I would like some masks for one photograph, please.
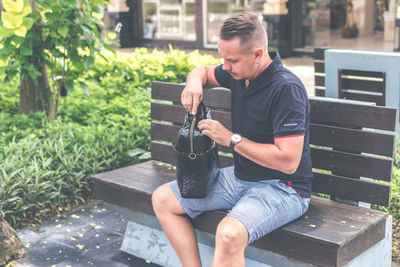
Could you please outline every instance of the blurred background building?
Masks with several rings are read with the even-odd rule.
[[[123,47],[143,46],[152,47],[164,47],[171,43],[174,47],[186,48],[215,49],[217,45],[218,28],[226,18],[237,12],[250,12],[255,14],[266,24],[271,48],[279,51],[283,57],[295,55],[312,53],[314,47],[346,48],[383,51],[399,51],[400,0],[351,0],[353,17],[358,30],[356,36],[344,37],[342,31],[346,21],[346,6],[350,0],[183,0],[110,0],[111,6],[106,7],[106,15],[104,19],[108,31],[114,31],[117,26],[121,28],[116,41]]]

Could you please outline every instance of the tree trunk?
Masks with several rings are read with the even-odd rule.
[[[57,111],[53,102],[52,97],[46,63],[43,56],[44,54],[44,46],[42,38],[42,29],[38,24],[34,24],[31,30],[38,36],[40,41],[33,46],[33,55],[29,58],[29,62],[34,65],[36,70],[41,73],[41,76],[37,77],[37,84],[32,80],[27,72],[21,73],[20,88],[20,101],[19,112],[23,114],[28,114],[32,112],[44,111],[49,119],[55,119]],[[29,0],[34,13],[38,13],[35,7],[35,3],[33,0]]]
[[[11,261],[24,257],[26,254],[23,243],[21,241],[18,237],[15,230],[5,221],[3,217],[0,212],[0,266],[4,266]]]
[[[32,112],[43,111],[49,116],[51,114],[51,110],[52,104],[50,87],[48,81],[47,69],[45,64],[40,62],[36,57],[32,57],[33,64],[35,65],[37,70],[38,70],[43,74],[38,79],[36,85],[33,81],[27,74],[21,75],[20,92],[20,101],[19,112],[24,114],[28,114]]]

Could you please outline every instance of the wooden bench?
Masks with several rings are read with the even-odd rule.
[[[338,94],[340,99],[346,99],[363,101],[376,103],[378,105],[385,106],[386,82],[386,72],[381,72],[341,69],[338,74],[339,82]],[[329,48],[314,48],[314,66],[315,96],[325,96],[325,51]]]
[[[329,195],[336,199],[346,199],[354,203],[365,202],[382,206],[389,206],[390,196],[396,110],[392,108],[372,105],[362,102],[316,97],[310,97],[311,115],[311,152],[314,171],[313,192]],[[309,209],[305,215],[256,241],[246,250],[246,266],[391,266],[391,216],[384,212],[319,197],[313,195]],[[184,85],[161,82],[153,82],[152,87],[151,120],[151,146],[152,160],[124,168],[93,175],[95,197],[130,210],[133,214],[122,247],[123,251],[148,259],[163,266],[179,266],[167,241],[153,213],[151,202],[151,194],[159,185],[175,179],[174,156],[172,146],[184,117],[185,111],[180,104],[180,95]],[[204,266],[208,266],[212,255],[212,244],[217,225],[226,213],[225,211],[209,211],[194,219],[193,223],[199,234],[200,249]],[[230,114],[230,91],[224,88],[205,89],[204,103],[211,108],[213,117],[229,128],[231,127]],[[222,167],[232,165],[231,149],[220,146],[220,161]]]

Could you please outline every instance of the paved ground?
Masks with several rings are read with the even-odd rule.
[[[93,202],[65,214],[61,216],[49,219],[39,225],[29,226],[17,232],[19,236],[25,245],[28,254],[25,258],[18,260],[14,266],[19,267],[42,267],[46,266],[53,267],[70,267],[74,266],[79,267],[89,266],[110,267],[123,267],[127,266],[144,267],[159,267],[159,265],[154,264],[143,259],[139,259],[120,251],[120,247],[122,242],[129,216],[124,209],[120,209],[116,207],[103,202]],[[392,267],[400,267],[399,263],[392,263]]]
[[[127,254],[119,250],[122,243],[123,237],[126,227],[128,221],[125,214],[115,207],[103,202],[96,202],[81,207],[74,211],[69,212],[59,217],[53,218],[46,221],[39,225],[30,226],[19,231],[18,234],[25,246],[28,254],[25,258],[18,260],[15,266],[64,266],[92,266],[117,267],[121,266],[150,267],[157,267],[158,265],[150,263]]]

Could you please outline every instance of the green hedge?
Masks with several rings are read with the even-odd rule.
[[[203,56],[197,51],[188,53],[170,48],[168,52],[155,50],[151,51],[141,48],[129,53],[104,53],[107,61],[100,57],[96,61],[96,65],[76,81],[74,91],[68,92],[68,96],[61,99],[58,119],[49,122],[42,113],[37,113],[30,116],[18,114],[19,86],[17,79],[11,83],[0,83],[0,209],[7,220],[15,227],[19,227],[25,223],[40,220],[45,216],[53,214],[64,207],[84,202],[91,194],[91,182],[89,178],[91,174],[130,165],[149,158],[150,130],[150,85],[152,80],[159,80],[173,82],[184,82],[189,71],[199,64],[216,64],[220,62],[211,56]],[[89,86],[84,86],[83,81]]]

